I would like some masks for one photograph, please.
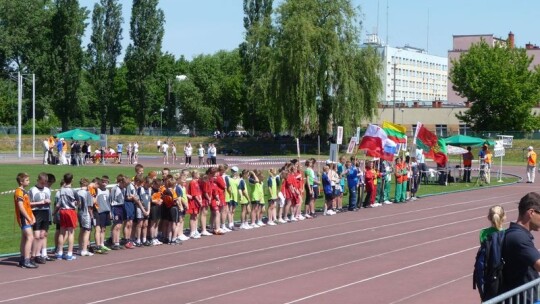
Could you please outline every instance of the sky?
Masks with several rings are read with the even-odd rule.
[[[424,49],[430,54],[447,57],[447,51],[452,48],[452,35],[493,34],[497,37],[506,38],[510,31],[514,32],[516,45],[523,48],[526,43],[540,44],[540,32],[536,21],[540,19],[540,1],[526,0],[430,0],[352,0],[354,7],[360,6],[362,24],[361,41],[370,33],[378,32],[381,39],[388,42],[390,46],[397,47],[407,45]],[[162,51],[173,54],[177,58],[183,55],[189,60],[200,54],[211,54],[221,50],[233,50],[243,41],[244,32],[243,23],[243,0],[160,0],[159,7],[165,12],[165,32],[163,40]],[[123,7],[124,26],[123,37],[123,51],[129,43],[129,25],[132,0],[121,0]],[[85,6],[91,11],[98,0],[80,0],[81,6]],[[86,30],[86,36],[83,42],[84,47],[88,44],[91,31],[91,23]],[[277,7],[283,0],[276,0],[273,5]]]

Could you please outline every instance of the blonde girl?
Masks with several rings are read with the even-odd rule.
[[[487,217],[491,224],[491,226],[487,228],[482,229],[480,232],[480,241],[481,243],[487,239],[489,235],[495,232],[503,230],[503,225],[506,219],[505,211],[503,207],[499,205],[495,205],[489,209],[488,217]]]

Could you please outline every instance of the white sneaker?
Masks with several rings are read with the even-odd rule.
[[[190,239],[190,238],[186,236],[183,234],[182,234],[177,238],[180,239],[182,241],[186,241]]]
[[[228,228],[229,230],[233,231],[234,229],[234,225],[232,224],[230,224]]]
[[[280,219],[279,218],[278,223],[283,224],[287,223],[288,222],[282,219]]]
[[[312,216],[306,213],[304,216],[306,219],[311,219],[312,217]]]
[[[296,218],[299,220],[301,220],[301,221],[306,219],[304,216],[300,215]]]
[[[258,220],[256,224],[261,227],[267,225],[265,224],[260,220],[259,221]]]
[[[190,238],[194,239],[198,239],[202,237],[201,236],[199,233],[192,233],[191,235],[190,233]]]
[[[233,230],[228,229],[225,225],[222,225],[221,230],[224,232],[230,232]]]
[[[252,228],[259,228],[260,226],[255,223],[254,223],[249,226]]]
[[[270,221],[266,224],[272,226],[278,225],[273,221]]]
[[[214,234],[207,232],[209,231],[204,230],[206,231],[201,232],[200,234],[203,236],[211,236]]]
[[[299,221],[298,220],[296,217],[292,216],[291,215],[290,221],[293,222]]]
[[[418,199],[417,197],[411,197],[411,200],[414,201]]]
[[[326,215],[334,215],[337,213],[332,210],[327,210]]]
[[[383,204],[388,204],[386,205],[392,204],[392,202],[387,200],[383,202],[385,203]]]
[[[248,224],[247,222],[245,223],[244,224],[244,229],[247,229],[248,230],[253,228],[249,225],[251,224]]]

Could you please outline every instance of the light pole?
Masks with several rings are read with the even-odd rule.
[[[17,72],[18,94],[18,121],[17,128],[18,126],[17,146],[18,158],[22,158],[22,107],[23,91],[23,87],[24,77],[28,75],[32,75],[32,127],[33,125],[32,132],[32,158],[35,158],[35,74],[22,74],[21,72]]]
[[[164,135],[162,133],[162,129],[163,115],[164,109],[162,108],[160,108],[159,112],[160,110],[160,136]]]
[[[395,113],[396,107],[396,69],[397,63],[394,62],[393,65],[393,114],[392,123],[396,124],[395,123],[395,121],[396,111]]]
[[[181,116],[179,108],[179,106],[177,103],[176,94],[175,97],[175,102],[174,106],[175,112],[176,124],[174,125],[178,126],[180,117]],[[189,78],[185,75],[181,74],[182,75],[176,75],[175,78],[176,82],[181,82],[186,80]],[[171,104],[170,96],[171,90],[171,82],[169,79],[168,94],[167,101]]]

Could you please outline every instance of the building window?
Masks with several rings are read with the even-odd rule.
[[[445,124],[437,124],[436,127],[436,135],[439,137],[447,137],[448,130],[447,129],[447,125]]]
[[[459,124],[459,134],[464,135],[468,135],[466,134],[470,131],[470,127],[466,124]]]

